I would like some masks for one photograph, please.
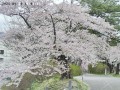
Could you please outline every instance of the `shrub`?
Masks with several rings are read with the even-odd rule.
[[[82,70],[80,66],[74,64],[70,64],[70,67],[72,76],[78,76],[82,74]]]
[[[96,70],[95,68],[97,74],[104,74],[105,72],[105,68],[107,68],[107,65],[106,65],[102,63],[98,63],[96,67],[95,66]]]
[[[90,73],[97,74],[104,74],[105,72],[105,68],[107,68],[107,65],[104,64],[99,62],[100,63],[97,63],[95,67],[94,66],[93,68],[91,64],[88,65],[88,69]]]

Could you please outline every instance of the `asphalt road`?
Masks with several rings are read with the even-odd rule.
[[[83,74],[83,81],[87,83],[90,87],[90,90],[120,90],[120,78],[116,78],[116,77],[101,75],[103,76],[97,75],[85,74],[84,76]],[[76,80],[82,80],[82,77],[80,76],[74,78],[78,79]]]

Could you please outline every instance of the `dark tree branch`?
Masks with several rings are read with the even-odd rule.
[[[28,28],[32,29],[32,27],[28,22],[28,16],[26,19],[22,14],[18,13],[20,14],[11,14],[11,16],[15,16],[13,15],[19,16],[23,19]]]
[[[70,22],[70,29],[72,29],[72,19]]]
[[[56,49],[56,32],[55,23],[53,19],[52,15],[50,15],[52,21],[53,29],[54,36],[54,40],[53,44],[55,45],[54,48]]]
[[[23,19],[27,26],[27,27],[32,29],[32,27],[28,22],[26,18],[19,13],[19,16]]]

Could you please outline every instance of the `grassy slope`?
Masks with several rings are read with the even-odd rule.
[[[31,90],[44,90],[46,86],[50,89],[48,90],[65,90],[63,89],[67,90],[68,88],[68,84],[69,80],[67,79],[63,80],[59,80],[59,78],[53,77],[55,78],[51,78],[47,80],[45,80],[41,83],[40,83],[37,81],[34,82],[31,87]],[[76,79],[71,79],[73,88],[73,90],[88,90],[88,86],[80,81],[74,80]],[[29,88],[28,90],[30,90]]]

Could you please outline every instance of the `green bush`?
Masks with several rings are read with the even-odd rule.
[[[96,67],[95,66],[96,70],[96,73],[99,74],[104,74],[105,72],[105,68],[107,68],[107,66],[106,65],[102,63],[98,63]]]
[[[82,70],[80,66],[74,64],[70,64],[70,68],[72,76],[78,76],[82,74]]]
[[[100,63],[97,63],[95,67],[94,66],[93,68],[91,64],[88,65],[88,69],[90,73],[97,74],[104,74],[105,72],[105,68],[107,68],[107,65],[104,64],[99,62]]]

